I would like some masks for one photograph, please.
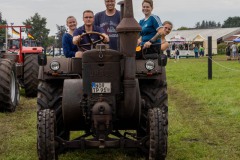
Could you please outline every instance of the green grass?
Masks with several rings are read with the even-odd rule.
[[[225,56],[216,56],[212,59],[217,62],[213,64],[213,72],[212,80],[208,80],[208,67],[207,58],[195,59],[181,59],[177,62],[170,60],[167,67],[168,79],[169,103],[169,142],[168,159],[187,159],[207,159],[211,160],[219,159],[234,160],[240,158],[240,124],[240,110],[239,106],[240,94],[239,95],[240,87],[239,79],[240,67],[240,63],[237,61],[225,61]]]
[[[23,97],[21,97],[20,104],[17,109],[16,112],[12,113],[0,113],[0,159],[3,160],[28,160],[37,159],[36,146],[36,99],[27,99]]]
[[[191,58],[187,59],[181,59],[175,63],[173,59],[169,60],[167,67],[167,73],[169,100],[169,126],[168,149],[168,160],[233,160],[240,159],[240,108],[239,104],[240,96],[240,63],[237,61],[225,61],[225,56],[214,56],[212,59],[218,63],[213,63],[213,75],[212,80],[208,80],[208,66],[206,57],[198,59]],[[36,142],[36,99],[28,99],[21,96],[20,104],[14,113],[0,113],[0,160],[28,160],[37,159]],[[129,150],[110,149],[106,150],[90,150],[69,152],[60,156],[60,159],[65,160],[143,160],[144,158],[135,150]]]

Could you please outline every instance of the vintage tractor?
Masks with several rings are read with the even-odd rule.
[[[25,95],[28,97],[37,97],[38,74],[39,67],[38,62],[38,55],[41,54],[43,50],[42,47],[36,47],[36,43],[32,42],[31,41],[31,45],[26,46],[22,45],[22,42],[30,44],[29,41],[23,41],[19,39],[9,39],[8,42],[9,45],[6,51],[0,53],[0,111],[6,111],[13,112],[18,104],[20,96],[19,91],[19,83],[25,90]]]
[[[168,103],[167,88],[165,68],[167,60],[166,56],[158,53],[144,54],[141,59],[135,59],[137,38],[141,28],[133,17],[132,0],[125,0],[121,9],[124,13],[121,21],[117,28],[120,38],[120,51],[108,49],[105,44],[98,44],[96,48],[84,52],[83,59],[77,58],[56,58],[52,57],[48,58],[44,55],[39,56],[39,81],[37,101],[38,106],[37,139],[37,148],[39,159],[44,160],[55,160],[61,152],[67,149],[110,148],[137,148],[147,155],[147,159],[161,160],[166,158],[167,152],[168,122]],[[70,138],[70,131],[82,131],[77,138],[73,139]],[[88,33],[83,35],[92,34],[96,33]],[[88,45],[94,45],[94,42]]]

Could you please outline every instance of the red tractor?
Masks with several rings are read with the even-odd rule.
[[[19,85],[25,89],[25,95],[28,97],[37,97],[38,73],[39,68],[38,63],[38,55],[43,52],[43,47],[37,47],[36,42],[29,40],[23,40],[20,38],[18,39],[9,39],[8,42],[7,48],[5,51],[1,51],[0,56],[0,111],[8,111],[13,112],[18,104],[20,96],[19,91]]]

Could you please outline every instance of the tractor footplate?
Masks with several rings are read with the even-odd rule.
[[[90,139],[86,139],[82,138],[75,140],[68,141],[64,140],[59,137],[55,137],[55,140],[58,144],[58,148],[63,149],[67,149],[65,148],[72,149],[77,149],[96,148],[134,148],[141,148],[141,141],[137,140],[137,141],[135,140],[122,138],[118,139],[112,138],[107,138],[107,140],[102,140],[104,139],[98,140],[96,138]]]

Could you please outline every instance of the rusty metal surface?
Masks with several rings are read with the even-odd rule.
[[[120,5],[120,9],[121,15],[120,19],[124,18],[123,17],[124,9],[124,1],[120,1],[116,4]]]
[[[123,17],[120,23],[117,27],[116,29],[120,36],[120,52],[123,53],[124,56],[126,56],[125,60],[124,69],[125,67],[124,75],[124,79],[127,80],[134,80],[135,78],[135,53],[135,48],[137,43],[138,35],[138,34],[141,30],[141,28],[137,21],[134,19],[133,14],[133,9],[132,0],[125,0],[124,3],[124,12]]]
[[[53,61],[58,61],[60,64],[60,70],[57,72],[62,73],[70,73],[71,71],[71,58],[67,58],[51,57],[47,57],[47,65],[44,66],[44,73],[53,73],[53,72],[50,68],[50,63]]]
[[[43,79],[41,80],[48,79],[53,79],[62,78],[67,77],[72,75],[70,74],[74,74],[80,78],[82,73],[82,62],[81,58],[74,58],[56,57],[47,57],[47,64],[44,66],[40,66],[39,69],[39,74],[38,79]],[[54,71],[50,69],[50,63],[53,61],[58,61],[60,64],[60,68],[58,71]]]
[[[18,55],[14,53],[5,53],[4,55],[3,53],[3,58],[9,59],[13,61],[13,62],[17,62],[19,58],[19,55]]]
[[[21,63],[15,63],[16,69],[16,75],[17,77],[21,77],[23,74],[23,64]]]
[[[107,137],[106,138],[107,134],[105,133],[110,133],[112,128],[112,108],[107,102],[103,101],[96,102],[92,109],[92,119],[93,125],[92,125],[97,132],[96,133],[96,138],[101,142],[99,147],[101,147],[103,148],[105,144],[104,143]]]
[[[118,33],[125,32],[140,32],[141,30],[141,28],[137,21],[135,19],[133,15],[133,9],[132,0],[125,0],[124,2],[123,17],[120,23],[117,27],[117,31]]]
[[[130,82],[125,81],[123,82],[127,84],[124,85],[124,91],[126,95],[123,97],[125,97],[124,104],[121,105],[121,107],[117,108],[118,117],[122,120],[120,121],[119,121],[117,126],[120,127],[117,129],[136,129],[139,123],[141,108],[141,99],[139,85],[138,79],[135,79],[134,83],[133,84],[131,80]],[[132,95],[137,95],[135,96]]]
[[[82,75],[83,79],[84,93],[89,94],[87,95],[92,95],[92,91],[91,84],[93,82],[110,82],[111,84],[111,95],[120,94],[121,68],[120,61],[122,56],[119,52],[112,50],[106,50],[106,52],[100,53],[96,50],[90,50],[92,51],[88,51],[83,55],[83,59],[82,70],[83,70]]]
[[[94,139],[96,138],[88,139],[83,139],[83,138],[79,140],[65,141],[58,137],[56,137],[56,138],[60,145],[61,143],[60,147],[67,148],[83,149],[92,148],[99,148],[99,146],[104,144],[104,148],[142,148],[144,144],[141,142],[143,142],[142,140],[138,140],[138,141],[126,138],[122,138],[118,139],[114,138],[109,138],[105,141],[101,141]]]
[[[84,52],[83,57],[82,59],[83,63],[88,63],[105,62],[119,62],[122,57],[122,54],[119,52],[115,50],[109,49],[104,49],[100,51],[101,50],[94,49],[93,50],[89,50]]]
[[[124,8],[122,10],[122,5],[120,9],[124,12],[122,16],[124,16],[123,17],[119,25],[118,25],[116,29],[117,31],[120,36],[120,51],[124,56],[124,76],[123,80],[124,96],[124,102],[119,114],[122,119],[129,119],[131,116],[133,119],[137,117],[133,117],[134,112],[138,106],[136,106],[138,100],[136,100],[138,92],[137,94],[136,92],[137,88],[135,79],[136,77],[136,61],[135,57],[136,53],[135,52],[138,36],[138,34],[141,30],[141,28],[137,21],[134,18],[133,13],[133,9],[132,0],[125,0],[123,6],[124,4]]]
[[[70,73],[77,73],[81,75],[82,73],[82,59],[80,58],[72,58],[70,62],[71,64],[71,69]]]
[[[82,83],[82,79],[66,79],[68,80],[64,80],[63,95],[62,103],[62,107],[64,123],[67,129],[71,130],[75,130],[84,129],[85,118],[83,116],[83,111],[81,107],[80,106],[81,99],[83,96],[82,87],[83,89]]]

